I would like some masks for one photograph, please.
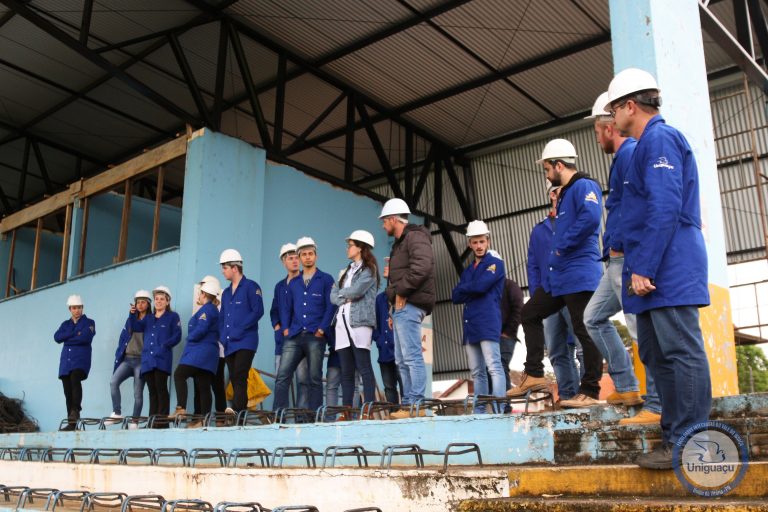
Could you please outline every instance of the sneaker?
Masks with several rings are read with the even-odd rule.
[[[179,416],[186,415],[186,409],[180,406],[177,406],[175,410],[172,414],[167,417],[170,419],[174,419]]]
[[[138,424],[136,423],[129,423],[128,426],[128,430],[133,430],[138,429]]]
[[[586,408],[597,405],[601,402],[593,398],[580,393],[571,399],[563,400],[560,401],[560,408]]]
[[[606,398],[606,403],[614,405],[633,406],[642,404],[644,402],[639,392],[637,391],[628,391],[626,392],[615,392],[610,395]]]
[[[647,409],[641,409],[635,416],[621,419],[618,423],[620,425],[659,425],[661,420],[661,415]]]
[[[115,424],[121,422],[123,418],[121,414],[114,412],[112,412],[108,420],[105,421],[106,424]]]
[[[550,383],[545,377],[535,377],[523,372],[523,378],[518,386],[507,391],[505,396],[512,397],[516,397],[523,396],[530,391],[532,392],[537,391],[550,391]]]
[[[642,468],[660,470],[673,468],[673,456],[672,443],[662,442],[655,449],[648,453],[645,453],[637,457],[636,464]]]

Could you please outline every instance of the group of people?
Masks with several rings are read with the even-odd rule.
[[[597,141],[605,152],[612,155],[602,252],[599,240],[604,195],[598,183],[576,168],[577,151],[569,141],[557,138],[546,144],[539,161],[550,184],[551,212],[531,233],[527,268],[530,300],[523,305],[522,291],[506,274],[503,258],[491,249],[489,225],[479,220],[468,223],[466,236],[473,258],[452,292],[452,302],[463,305],[463,338],[476,396],[515,397],[549,389],[543,362],[546,346],[557,380],[561,407],[589,407],[598,404],[604,359],[616,389],[605,402],[643,408],[622,424],[662,423],[663,443],[637,461],[646,468],[670,468],[672,445],[688,426],[707,419],[711,402],[709,369],[696,309],[708,304],[707,259],[701,228],[698,175],[691,149],[681,132],[667,125],[659,114],[661,96],[654,77],[641,69],[628,69],[616,75],[605,92],[598,97],[591,112]],[[282,246],[278,255],[288,274],[275,285],[270,317],[274,329],[276,378],[273,410],[288,407],[291,381],[298,379],[299,406],[315,410],[323,405],[323,360],[328,348],[328,390],[342,386],[342,405],[352,406],[359,378],[363,385],[362,402],[375,401],[375,382],[369,349],[376,341],[386,400],[403,405],[391,418],[409,417],[409,406],[426,397],[426,373],[421,340],[421,323],[436,304],[435,263],[429,230],[409,222],[410,209],[402,199],[387,200],[381,212],[382,228],[395,239],[383,275],[388,283],[380,295],[380,275],[373,234],[359,229],[346,238],[348,263],[337,279],[317,268],[317,246],[309,236]],[[221,292],[218,280],[208,275],[201,283],[197,310],[189,323],[186,347],[174,375],[178,398],[177,414],[186,412],[187,378],[194,378],[201,412],[211,410],[211,387],[216,391],[216,410],[225,406],[223,391],[225,362],[234,391],[230,413],[247,408],[247,378],[259,342],[258,323],[264,312],[261,287],[243,275],[243,259],[236,250],[228,249],[220,257],[221,270],[230,285]],[[112,385],[115,416],[120,416],[119,383],[133,374],[135,381],[134,415],[140,415],[143,381],[149,386],[150,414],[169,415],[168,379],[171,373],[172,348],[181,341],[180,317],[170,309],[171,292],[161,285],[151,292],[139,291],[119,343]],[[87,377],[95,323],[82,314],[82,300],[74,295],[67,302],[72,316],[55,333],[55,341],[64,343],[59,374],[63,382],[70,422],[77,420],[82,396],[80,382]],[[642,397],[630,356],[610,318],[622,309],[646,370],[646,395]],[[514,388],[509,383],[509,368],[520,323],[524,330],[527,353],[522,381]],[[487,411],[482,400],[476,400],[475,413]]]

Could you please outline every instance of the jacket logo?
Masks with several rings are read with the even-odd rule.
[[[598,200],[596,195],[593,191],[588,193],[585,197],[585,202],[592,202],[596,204],[598,204]]]
[[[89,327],[91,331],[91,332],[95,332],[95,329],[93,325],[89,326]]]
[[[257,294],[255,295],[262,295],[262,293],[261,289],[257,289],[255,293]]]
[[[495,273],[497,268],[496,264],[492,264],[485,270],[492,272],[494,275]]]
[[[669,163],[666,157],[663,156],[658,158],[656,162],[653,164],[653,168],[665,168],[670,170],[674,170],[674,166]]]
[[[202,313],[200,317],[199,316],[199,320],[203,321],[207,320],[207,317],[205,313]]]

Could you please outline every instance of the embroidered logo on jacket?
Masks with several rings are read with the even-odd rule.
[[[496,264],[491,264],[493,265],[488,266],[486,270],[492,272],[494,275],[495,273],[497,268]]]
[[[592,191],[585,195],[585,202],[592,202],[596,204],[598,204],[598,199],[596,193]]]
[[[666,157],[662,156],[657,159],[656,163],[652,164],[654,168],[665,168],[670,170],[674,170],[674,166],[669,163]]]
[[[205,313],[202,313],[199,318],[199,320],[203,321],[207,320],[207,317]]]

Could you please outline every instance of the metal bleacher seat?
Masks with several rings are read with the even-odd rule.
[[[414,456],[417,469],[425,467],[424,460],[425,455],[443,456],[443,472],[447,471],[449,458],[451,456],[473,453],[477,454],[478,465],[483,466],[481,454],[479,447],[476,443],[449,443],[444,450],[427,450],[422,448],[416,444],[392,445],[383,447],[381,454],[380,468],[391,469],[392,458],[395,456]]]
[[[21,449],[17,460],[28,461],[38,461],[43,460],[43,458],[46,448],[40,447],[25,447]]]
[[[121,509],[124,502],[128,497],[127,493],[104,492],[97,492],[95,493],[91,493],[86,496],[80,509],[80,512],[93,512],[95,508],[104,509]]]
[[[166,500],[160,495],[135,495],[131,496],[128,496],[122,501],[121,512],[130,512],[136,510],[162,510]]]
[[[228,466],[233,468],[238,467],[238,461],[245,459],[245,460],[258,459],[261,467],[270,467],[271,461],[270,459],[272,454],[264,448],[236,448],[231,450],[228,457]],[[252,462],[246,462],[247,466],[252,467],[256,465]]]
[[[128,465],[130,459],[148,459],[149,464],[152,465],[153,463],[153,450],[150,448],[127,448],[122,450],[121,451],[119,457],[118,464],[124,465]]]
[[[162,508],[162,512],[187,511],[213,512],[213,506],[209,502],[197,499],[179,499],[165,502]]]
[[[381,453],[366,450],[364,447],[357,445],[348,445],[344,446],[330,446],[325,449],[323,455],[322,468],[331,467],[335,467],[336,458],[351,457],[356,457],[358,465],[358,467],[369,467],[368,462],[368,456],[377,456]]]
[[[189,467],[195,467],[198,461],[203,460],[213,460],[218,461],[218,467],[226,467],[228,462],[226,453],[224,450],[217,448],[196,448],[189,451],[189,462],[188,463]]]
[[[214,508],[214,512],[263,512],[268,510],[259,503],[257,502],[218,502]]]
[[[25,488],[19,495],[15,508],[19,509],[26,508],[32,508],[27,505],[35,505],[35,500],[39,500],[44,503],[49,503],[53,494],[57,493],[59,489],[51,488]]]
[[[88,491],[76,490],[60,490],[50,495],[45,503],[44,510],[49,511],[55,511],[57,506],[64,508],[77,508],[82,509],[82,505],[86,497],[90,494]]]
[[[130,425],[135,425],[135,428],[140,429],[147,428],[150,418],[145,416],[125,416],[121,425],[121,428],[127,430],[131,428]]]
[[[289,511],[304,512],[319,512],[318,508],[314,506],[310,505],[290,505],[288,506],[280,506],[273,509],[272,508],[272,512],[285,512]]]
[[[178,448],[157,448],[152,451],[151,460],[153,465],[159,466],[162,459],[180,459],[181,462],[181,466],[187,466],[188,454],[186,450]]]
[[[242,411],[237,415],[236,424],[242,426],[256,426],[272,424],[276,422],[276,415],[274,412],[266,410],[246,410],[248,409]]]
[[[283,408],[275,411],[276,423],[281,424],[289,423],[291,419],[295,423],[310,423],[314,420],[316,412],[310,409],[294,408]]]
[[[120,464],[123,449],[111,448],[97,448],[92,453],[89,462],[93,464],[114,463]]]
[[[77,425],[76,430],[87,430],[91,427],[95,427],[95,429],[102,429],[102,422],[103,418],[79,418],[77,421]]]
[[[322,454],[313,450],[309,447],[303,446],[290,446],[286,447],[277,447],[272,454],[271,467],[276,468],[283,468],[284,458],[297,457],[304,457],[306,461],[307,467],[316,468],[316,457],[322,455]]]

